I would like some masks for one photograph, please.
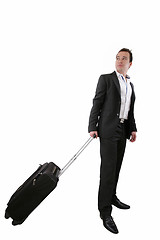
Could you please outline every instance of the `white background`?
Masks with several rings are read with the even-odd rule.
[[[0,159],[1,163],[0,184],[1,188],[0,207],[0,221],[1,235],[7,239],[64,239],[115,239],[129,240],[149,238],[159,239],[159,214],[159,203],[160,199],[159,188],[159,69],[159,44],[160,40],[159,27],[159,2],[155,0],[151,1],[140,1],[74,0],[61,0],[57,1],[41,0],[0,0]],[[61,178],[56,189],[29,217],[22,225],[13,227],[10,220],[4,219],[4,212],[8,201],[11,195],[22,182],[37,168],[39,163],[53,161],[61,167],[67,162],[88,138],[88,119],[98,79],[101,74],[113,72],[116,54],[123,46],[132,49],[134,59],[132,67],[128,73],[131,77],[135,87],[136,97],[135,114],[138,131],[137,142],[133,143],[128,142],[119,182],[118,195],[121,200],[131,205],[131,209],[127,211],[120,210],[114,208],[112,214],[120,232],[118,235],[113,235],[104,228],[97,209],[97,196],[99,180],[99,167],[100,163],[99,148],[99,140],[94,140],[72,166]]]

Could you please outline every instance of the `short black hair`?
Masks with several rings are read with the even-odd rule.
[[[131,51],[132,50],[130,50],[126,48],[122,48],[118,53],[123,51],[124,52],[128,52],[130,56],[130,62],[134,61],[133,60],[133,55]]]

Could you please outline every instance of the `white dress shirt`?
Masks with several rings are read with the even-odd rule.
[[[126,76],[126,78],[121,74],[116,71],[117,76],[119,81],[121,93],[121,104],[119,118],[122,119],[128,119],[128,113],[130,109],[131,98],[132,90],[130,83],[129,76]]]

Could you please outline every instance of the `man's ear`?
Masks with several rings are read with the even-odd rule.
[[[132,65],[132,62],[130,62],[129,69]]]

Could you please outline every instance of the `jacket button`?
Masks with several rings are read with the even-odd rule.
[[[118,112],[117,115],[118,116],[119,116]]]

